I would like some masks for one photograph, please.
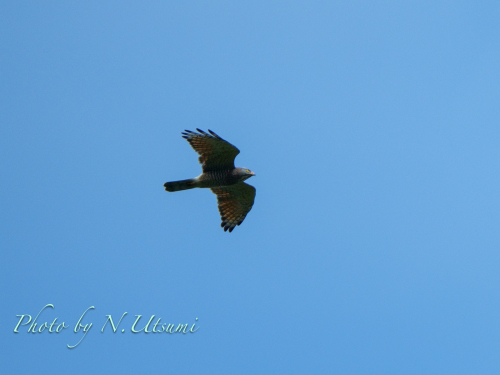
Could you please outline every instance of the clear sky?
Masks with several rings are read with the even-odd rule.
[[[493,1],[333,1],[65,2],[5,1],[0,4],[0,240],[1,252],[0,353],[3,373],[72,374],[120,373],[214,374],[498,374],[500,370],[500,191],[500,5]],[[167,194],[162,183],[197,176],[201,171],[196,154],[181,136],[181,130],[210,129],[242,150],[235,163],[257,173],[247,182],[257,188],[256,203],[244,222],[230,234],[222,231],[215,196],[205,188]],[[131,332],[137,314],[142,316],[134,329],[144,329],[149,318],[162,323],[195,325],[195,333]],[[31,322],[14,330],[22,314],[34,317],[47,305],[37,318],[37,329],[56,320],[62,331],[28,333]],[[81,321],[88,333],[74,332],[77,321],[89,309]],[[126,312],[115,334],[105,315],[111,315],[115,325]]]

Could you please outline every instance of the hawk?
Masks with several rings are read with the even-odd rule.
[[[223,139],[209,129],[209,134],[197,128],[198,133],[187,130],[181,134],[200,156],[199,161],[202,166],[202,174],[192,179],[169,182],[164,183],[165,191],[172,192],[196,188],[209,188],[217,196],[218,206],[221,217],[221,227],[226,231],[232,232],[235,227],[241,224],[253,205],[257,189],[243,181],[255,175],[253,171],[243,168],[235,168],[234,159],[240,152],[238,148]]]

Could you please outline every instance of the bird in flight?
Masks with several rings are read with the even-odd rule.
[[[198,133],[186,130],[182,134],[196,152],[200,155],[199,161],[202,166],[202,174],[197,177],[190,179],[164,183],[165,191],[172,192],[196,188],[209,188],[217,196],[218,206],[221,217],[221,227],[226,231],[232,232],[235,227],[241,224],[253,205],[257,189],[243,181],[255,175],[253,171],[243,168],[234,167],[234,159],[240,152],[238,148],[223,139],[209,129],[209,134],[197,128]]]

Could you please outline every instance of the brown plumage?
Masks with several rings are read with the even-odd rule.
[[[208,129],[209,134],[197,128],[198,133],[187,130],[182,135],[200,156],[199,161],[202,165],[202,174],[196,178],[185,180],[164,183],[165,190],[171,192],[196,188],[210,188],[217,197],[219,210],[222,221],[221,226],[227,231],[231,232],[236,226],[241,224],[253,205],[256,193],[256,189],[242,181],[256,175],[246,168],[235,168],[234,160],[240,151],[234,146]]]

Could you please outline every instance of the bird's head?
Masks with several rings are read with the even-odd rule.
[[[243,181],[253,176],[255,176],[255,173],[245,168],[236,168],[237,175],[240,176],[241,180],[242,181]]]

